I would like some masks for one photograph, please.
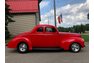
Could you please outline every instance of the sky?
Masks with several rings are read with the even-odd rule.
[[[58,20],[56,21],[57,25],[57,27],[70,27],[74,25],[86,24],[90,22],[89,21],[87,18],[87,15],[89,11],[88,0],[55,0],[56,3],[56,20],[57,18],[60,14],[62,14],[62,18],[63,22],[62,23],[58,23]],[[40,9],[41,19],[40,24],[46,24],[55,25],[54,22],[55,24],[54,19],[54,11],[53,2],[54,0],[42,0],[42,2],[40,4]]]

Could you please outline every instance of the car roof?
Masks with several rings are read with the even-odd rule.
[[[36,26],[38,27],[42,27],[40,26],[45,27],[43,26],[47,27],[45,26],[49,27],[48,26],[52,27],[56,27],[55,26],[47,24],[40,24]]]
[[[33,28],[32,32],[35,32],[36,29],[40,27],[51,27],[55,28],[55,26],[46,24],[39,24],[37,25]],[[57,31],[58,31],[58,30],[57,29]]]

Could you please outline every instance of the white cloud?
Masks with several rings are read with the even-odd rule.
[[[40,8],[42,9],[43,8],[49,4],[49,1],[42,1],[40,4]]]
[[[67,27],[80,24],[84,24],[89,23],[87,18],[87,14],[89,11],[88,1],[84,2],[86,3],[72,4],[68,4],[59,8],[56,9],[57,13],[56,13],[58,17],[61,13],[63,17],[63,23],[59,24],[57,21],[57,25],[59,26],[62,26]],[[42,20],[46,20],[49,18],[47,17],[50,17],[51,19],[51,24],[54,23],[54,19],[52,19],[51,17],[55,16],[54,15],[54,11],[52,9],[50,12],[46,13],[46,14],[41,16],[42,18]],[[46,15],[46,16],[45,17],[45,15]],[[43,22],[44,21],[42,21],[42,22]]]

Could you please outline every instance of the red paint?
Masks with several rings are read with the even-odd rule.
[[[61,13],[58,17],[58,23],[60,24],[62,21],[63,23],[62,19],[62,15]]]
[[[9,5],[10,5],[10,10],[11,8],[10,12],[13,13],[17,13],[30,12],[38,12],[38,0],[9,0],[5,2]]]
[[[69,50],[70,45],[75,42],[79,43],[82,47],[83,49],[84,45],[84,41],[82,37],[81,39],[81,35],[76,33],[62,32],[58,32],[57,28],[53,27],[55,26],[49,25],[38,25],[36,26],[35,26],[33,30],[28,32],[23,33],[16,36],[8,43],[8,48],[17,48],[17,45],[21,42],[26,42],[28,44],[29,48],[29,50],[33,50],[31,49],[36,47],[41,48],[39,47],[44,48],[48,48],[48,47],[52,48],[59,47],[64,49],[65,50]],[[46,32],[46,28],[52,28],[57,31],[54,32]],[[38,27],[39,28],[42,27],[43,28],[43,32],[37,32]]]

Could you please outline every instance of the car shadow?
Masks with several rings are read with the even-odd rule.
[[[33,53],[54,53],[57,52],[55,53],[59,52],[63,52],[65,50],[58,48],[33,48],[33,50],[28,52]]]
[[[30,51],[29,51],[26,53],[24,54],[33,53],[62,53],[60,52],[67,53],[74,53],[68,50],[64,50],[60,48],[34,48]],[[16,49],[12,50],[9,50],[9,53],[18,53]],[[85,50],[81,50],[79,53],[87,52]]]
[[[26,53],[24,54],[33,53],[56,53],[59,52],[57,53],[62,52],[68,52],[70,51],[66,51],[62,49],[58,48],[34,48],[30,51],[29,51]],[[18,53],[16,49],[12,49],[14,50],[8,50],[9,53]]]

